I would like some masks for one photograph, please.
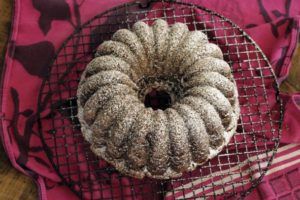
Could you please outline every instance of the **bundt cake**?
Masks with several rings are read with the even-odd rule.
[[[235,132],[239,115],[239,109],[237,88],[231,72],[230,66],[224,61],[222,52],[218,46],[209,42],[207,37],[202,31],[190,31],[184,23],[176,23],[171,26],[164,20],[158,19],[150,26],[141,21],[136,22],[131,30],[121,29],[114,33],[111,40],[103,42],[98,48],[94,58],[87,66],[82,75],[77,91],[78,103],[78,116],[84,137],[91,145],[91,150],[98,156],[110,163],[119,171],[124,174],[139,178],[148,177],[160,179],[167,179],[181,176],[183,172],[192,170],[217,155],[228,142]],[[145,106],[146,99],[153,90],[167,94],[169,100],[165,108]]]

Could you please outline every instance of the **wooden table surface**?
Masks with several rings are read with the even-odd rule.
[[[12,167],[5,153],[1,141],[0,144],[0,200],[31,200],[38,199],[37,190],[36,186],[33,181],[29,178],[23,175]],[[4,54],[6,49],[6,45],[9,35],[10,30],[11,18],[12,0],[1,0],[0,3],[0,75],[2,70]],[[290,94],[295,92],[300,91],[300,83],[299,79],[300,75],[300,44],[298,46],[296,54],[293,59],[292,67],[290,73],[288,77],[282,84],[280,88],[282,91]]]

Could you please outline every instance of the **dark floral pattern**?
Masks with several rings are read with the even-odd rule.
[[[71,14],[69,5],[64,1],[66,0],[50,0],[52,1],[46,0],[32,0],[33,5],[35,9],[36,9],[40,12],[40,16],[38,20],[38,22],[39,26],[44,34],[47,34],[51,27],[51,24],[53,20],[64,20],[69,21],[72,25],[71,18]]]
[[[28,73],[32,75],[37,76],[41,78],[45,78],[49,74],[49,70],[52,59],[53,61],[54,51],[54,47],[52,43],[47,41],[43,41],[41,42],[40,42],[28,45],[16,45],[13,57],[20,62]]]
[[[285,9],[284,12],[277,10],[273,10],[267,11],[267,10],[264,5],[262,0],[257,0],[257,1],[259,8],[260,13],[262,16],[265,23],[269,23],[271,27],[272,34],[277,38],[279,37],[279,28],[287,23],[286,30],[284,33],[286,38],[293,28],[296,29],[297,29],[296,23],[294,21],[290,16],[289,11],[290,13],[291,0],[285,0],[284,5],[285,5]],[[245,26],[248,28],[252,28],[257,26],[257,24],[249,24]],[[274,19],[280,19],[275,22],[272,22],[276,20]],[[271,16],[273,15],[274,17]]]

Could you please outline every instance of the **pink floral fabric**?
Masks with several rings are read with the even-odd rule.
[[[66,187],[60,177],[53,168],[45,153],[38,131],[38,108],[45,105],[39,105],[38,98],[42,82],[49,74],[48,67],[62,43],[72,32],[94,16],[106,10],[130,1],[128,0],[59,0],[15,0],[13,27],[6,55],[2,82],[1,111],[1,136],[4,147],[14,167],[35,180],[39,188],[39,199],[79,199],[68,187]],[[295,0],[282,0],[268,1],[258,0],[251,2],[240,0],[227,1],[217,0],[206,1],[202,0],[185,0],[185,2],[194,3],[215,11],[230,19],[248,33],[261,48],[271,63],[279,82],[283,81],[288,75],[292,57],[299,38],[299,28],[300,2]],[[299,162],[300,124],[299,120],[300,110],[300,93],[289,96],[280,94],[284,101],[284,116],[283,121],[282,144],[271,168],[260,184],[247,198],[252,199],[285,199],[300,198],[300,166]],[[117,190],[113,192],[106,190],[101,198],[113,198],[119,191]],[[140,189],[128,187],[123,193],[127,194],[126,199],[132,199],[132,191]],[[113,184],[117,187],[120,179],[113,179],[107,184]],[[270,86],[267,91],[270,96],[274,96],[274,89]],[[175,199],[167,191],[165,199]],[[122,178],[122,184],[127,185],[127,180]],[[179,198],[183,195],[179,193],[174,196]],[[146,199],[143,197],[136,197],[136,199]],[[272,106],[276,106],[276,102],[272,102]]]

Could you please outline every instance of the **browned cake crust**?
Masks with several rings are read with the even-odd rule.
[[[150,26],[141,21],[136,22],[131,30],[123,29],[119,30],[112,36],[112,40],[103,42],[97,49],[96,56],[88,65],[81,78],[77,92],[78,102],[78,116],[84,137],[91,145],[91,150],[98,156],[110,163],[118,170],[124,174],[139,178],[146,176],[159,179],[167,179],[181,176],[183,172],[192,170],[217,155],[228,142],[235,132],[239,115],[238,93],[229,65],[224,61],[222,52],[218,46],[208,42],[207,36],[202,31],[189,31],[185,24],[179,23],[169,26],[166,21],[159,19]],[[164,90],[170,95],[172,104],[166,110],[148,108],[144,106],[145,95],[153,89]]]

